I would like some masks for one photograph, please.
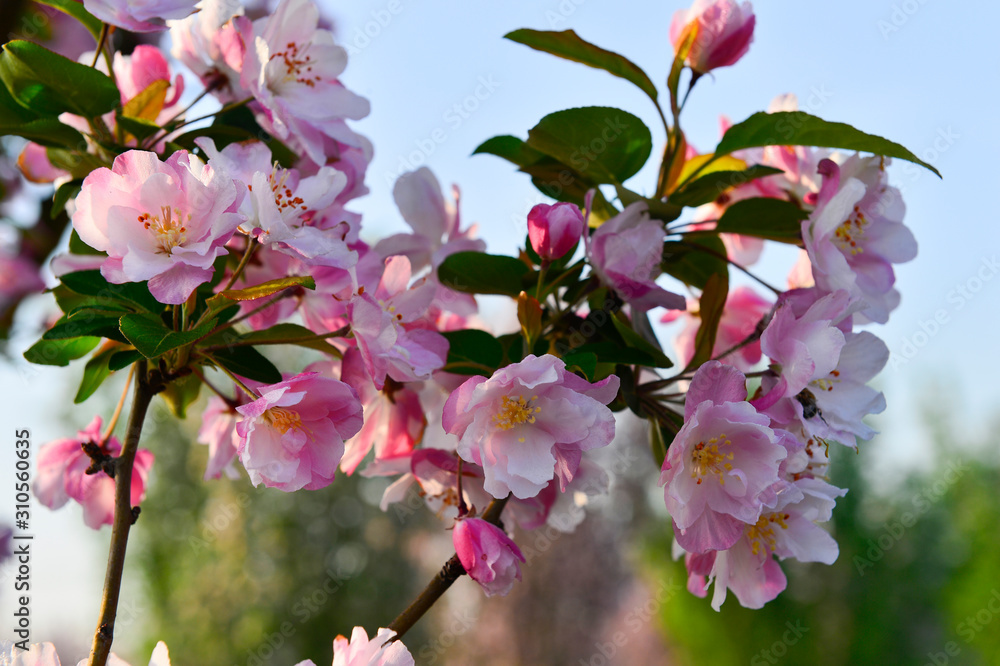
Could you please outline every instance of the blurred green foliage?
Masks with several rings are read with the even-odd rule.
[[[782,565],[788,577],[788,590],[760,610],[742,609],[731,592],[719,613],[712,610],[709,598],[699,599],[685,592],[675,596],[661,609],[661,621],[675,664],[710,664],[714,666],[782,664],[820,666],[855,664],[965,664],[1000,664],[1000,469],[996,439],[955,450],[955,430],[938,416],[927,425],[937,447],[933,471],[913,474],[888,495],[879,480],[861,469],[877,442],[866,445],[860,455],[842,447],[832,450],[832,483],[851,490],[838,503],[832,526],[841,554],[833,566],[786,561]],[[671,533],[667,530],[648,542],[644,558],[655,580],[673,575],[686,581],[683,563],[670,560]]]

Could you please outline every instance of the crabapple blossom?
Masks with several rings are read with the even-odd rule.
[[[245,418],[236,426],[240,439],[238,453],[255,486],[261,483],[288,492],[304,488],[312,490],[324,487],[331,483],[344,452],[344,442],[358,433],[362,425],[362,407],[356,392],[344,382],[324,377],[314,372],[305,372],[278,383],[259,387],[259,398],[236,409]]]
[[[240,441],[236,428],[240,418],[236,408],[240,404],[245,404],[245,399],[240,403],[227,401],[218,396],[211,396],[207,402],[201,418],[202,423],[198,433],[198,442],[207,445],[209,449],[207,466],[204,476],[205,480],[220,478],[224,472],[228,478],[234,478],[238,476],[233,466],[233,462],[236,456]],[[237,401],[244,395],[238,392]]]
[[[172,19],[183,19],[196,11],[197,0],[84,0],[83,4],[86,10],[105,23],[133,32],[158,32],[167,29],[166,21]]]
[[[770,427],[770,419],[746,402],[745,378],[739,370],[711,360],[699,368],[693,379],[685,401],[685,422],[668,450],[659,481],[663,485],[666,506],[674,521],[676,538],[685,550],[698,553],[729,548],[740,538],[745,525],[758,521],[763,505],[774,502],[779,463],[787,454]]]
[[[378,390],[382,390],[387,376],[398,382],[414,381],[429,378],[430,374],[445,365],[449,343],[443,336],[418,321],[426,312],[434,296],[435,284],[424,278],[408,288],[411,276],[410,261],[404,256],[395,256],[386,260],[384,273],[374,293],[366,292],[362,285],[347,304],[346,314],[366,368]]]
[[[917,246],[913,235],[902,222],[905,208],[898,190],[887,185],[883,158],[851,156],[841,167],[829,159],[821,160],[819,168],[824,180],[815,211],[802,224],[802,237],[812,265],[812,274],[816,287],[825,292],[844,289],[853,297],[862,300],[865,305],[860,314],[872,322],[886,323],[890,311],[899,303],[899,294],[893,287],[895,280],[892,264],[909,261],[916,256]]]
[[[352,474],[367,454],[374,449],[376,460],[405,454],[413,450],[422,437],[426,422],[418,393],[408,386],[387,379],[382,391],[376,390],[370,376],[365,369],[360,351],[356,347],[345,352],[342,364],[341,380],[354,388],[358,394],[364,409],[364,424],[359,433],[346,442],[345,454],[339,467],[348,475]]]
[[[459,559],[469,576],[479,584],[487,596],[506,595],[512,588],[515,580],[521,580],[521,572],[519,562],[525,562],[525,558],[518,546],[498,527],[484,520],[477,518],[465,518],[456,522],[452,534],[454,547]]]
[[[414,666],[414,659],[402,641],[391,641],[397,632],[386,628],[380,628],[375,636],[370,639],[362,627],[356,626],[353,630],[350,640],[343,636],[337,636],[333,644],[333,666]],[[306,660],[294,666],[316,666],[313,661]]]
[[[115,481],[101,469],[89,475],[86,471],[95,463],[83,447],[95,446],[95,453],[113,457],[119,455],[122,443],[115,437],[110,437],[106,442],[102,442],[102,419],[96,415],[86,428],[78,432],[76,437],[57,440],[44,445],[39,450],[37,461],[37,473],[33,488],[34,493],[41,503],[51,509],[58,509],[72,499],[83,505],[85,525],[97,530],[104,524],[113,524]],[[130,502],[134,506],[138,506],[144,498],[148,475],[154,461],[154,455],[146,449],[139,449],[135,455],[131,480]]]
[[[12,666],[61,666],[60,660],[53,644],[49,642],[31,644],[28,650],[19,649],[12,644],[9,650],[5,647],[0,652],[0,664]],[[151,656],[148,666],[170,666],[169,654],[165,644],[161,640],[155,647]],[[107,662],[108,666],[128,666],[130,665],[112,652],[108,657]],[[86,666],[88,659],[82,659],[76,666]]]
[[[239,0],[200,0],[199,11],[183,19],[167,22],[172,45],[171,54],[185,65],[200,78],[202,83],[223,103],[237,102],[248,97],[248,93],[240,87],[240,76],[246,47],[234,22],[235,17],[243,15],[243,8]]]
[[[527,221],[528,233],[532,247],[542,260],[551,261],[562,257],[577,245],[585,229],[584,219],[579,207],[574,204],[565,202],[553,204],[538,204],[529,211]]]
[[[735,0],[696,0],[689,10],[678,10],[674,15],[669,32],[670,41],[676,48],[687,39],[690,33],[695,33],[685,63],[700,75],[720,67],[733,65],[746,54],[753,38],[755,19],[750,1],[738,4]]]
[[[361,119],[369,113],[369,102],[343,87],[338,79],[347,65],[347,54],[344,48],[336,44],[331,31],[318,29],[319,9],[311,0],[282,0],[271,16],[254,22],[251,30],[248,21],[241,21],[240,26],[247,49],[241,74],[241,84],[255,99],[256,117],[264,129],[281,140],[293,137],[316,164],[323,165],[327,162],[323,138],[328,137],[350,144],[355,137],[345,124],[345,119]]]
[[[461,458],[485,468],[485,489],[498,499],[511,493],[520,500],[533,497],[543,490],[553,478],[557,478],[563,491],[577,473],[583,451],[606,446],[614,438],[615,426],[614,416],[606,406],[616,397],[620,381],[614,374],[594,384],[567,371],[563,360],[547,354],[540,357],[532,355],[498,370],[489,378],[478,376],[467,380],[452,393],[445,404],[442,423],[445,431],[460,437],[457,450]]]
[[[686,303],[682,296],[667,291],[657,286],[654,280],[659,273],[665,232],[661,223],[649,217],[647,203],[640,201],[628,205],[622,212],[603,223],[590,237],[588,253],[593,269],[605,285],[615,290],[622,299],[638,310],[645,311],[658,306],[670,309],[684,310]]]
[[[90,246],[109,255],[101,267],[102,275],[111,283],[148,281],[150,293],[161,303],[176,304],[185,302],[196,287],[211,278],[215,259],[227,253],[225,246],[244,218],[237,212],[244,195],[237,183],[186,151],[176,151],[164,163],[152,152],[131,150],[116,157],[112,167],[93,170],[84,180],[71,221],[81,239]]]

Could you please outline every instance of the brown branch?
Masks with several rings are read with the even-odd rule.
[[[158,380],[151,382],[145,361],[140,361],[136,370],[132,409],[129,419],[123,447],[115,463],[115,512],[99,622],[96,630],[88,666],[105,666],[111,649],[129,531],[138,515],[138,507],[131,507],[131,485],[133,465],[145,416],[153,396],[163,388]]]

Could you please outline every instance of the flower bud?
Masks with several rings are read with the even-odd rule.
[[[553,205],[539,204],[532,208],[528,215],[528,232],[532,247],[544,261],[551,261],[560,258],[576,246],[584,230],[584,220],[579,207],[571,203],[558,203]]]
[[[689,10],[680,10],[675,13],[669,32],[671,41],[676,50],[687,39],[690,31],[694,32],[693,41],[686,58],[686,64],[700,75],[717,68],[735,64],[748,50],[753,37],[755,18],[750,2],[745,2],[741,5],[734,0],[697,0]]]
[[[521,580],[520,562],[525,562],[525,558],[516,544],[499,528],[484,520],[476,518],[467,518],[457,522],[453,530],[453,543],[460,561],[471,578],[480,584],[487,596],[506,595],[512,587],[515,579]]]

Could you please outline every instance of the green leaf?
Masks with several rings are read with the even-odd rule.
[[[878,136],[865,133],[847,124],[827,121],[800,111],[774,113],[758,112],[746,120],[730,127],[723,137],[715,151],[716,156],[727,155],[742,149],[775,145],[803,146],[837,148],[899,158],[925,167],[940,177],[939,171],[901,145]]]
[[[728,274],[728,264],[725,259],[726,249],[718,235],[701,235],[693,237],[687,235],[683,241],[665,241],[661,267],[664,272],[691,286],[702,289],[712,275],[722,273]]]
[[[69,273],[60,277],[61,282],[75,293],[124,303],[133,309],[137,308],[152,312],[162,312],[164,305],[160,303],[150,294],[146,283],[134,283],[110,284],[101,274],[99,270],[90,270]]]
[[[317,334],[311,330],[300,325],[289,323],[281,323],[264,330],[256,331],[240,336],[238,344],[269,345],[284,344],[300,346],[339,356],[340,352],[323,338],[317,338]]]
[[[71,319],[67,317],[62,318],[42,335],[42,340],[50,340],[69,339],[84,336],[97,336],[120,340],[121,335],[118,330],[118,320],[121,315],[94,314],[94,311],[88,308],[83,310],[78,310],[79,316]]]
[[[82,381],[74,400],[78,404],[83,402],[91,396],[111,373],[109,362],[111,358],[122,351],[120,346],[114,345],[108,348],[98,351],[85,365]]]
[[[234,301],[247,301],[266,297],[291,287],[303,287],[311,290],[315,289],[315,280],[310,276],[295,276],[273,280],[243,289],[231,289],[220,292],[221,296]]]
[[[119,114],[117,117],[118,126],[141,141],[151,136],[161,129],[159,125],[152,121],[140,118],[127,116]]]
[[[102,338],[85,336],[68,339],[54,340],[40,340],[24,352],[24,358],[32,363],[44,365],[67,366],[70,361],[80,358],[95,348]]]
[[[664,462],[667,454],[668,445],[665,437],[659,422],[656,418],[648,418],[649,429],[650,449],[657,467],[662,468]]]
[[[531,147],[521,139],[510,135],[499,135],[486,140],[475,149],[472,154],[491,154],[507,160],[518,166],[523,166],[537,163],[547,158],[545,154]]]
[[[652,138],[649,130],[638,117],[619,109],[607,107],[583,107],[556,112],[545,116],[528,134],[527,145],[568,165],[596,183],[621,183],[639,171],[646,162],[652,150]]]
[[[642,365],[652,367],[656,366],[657,360],[651,355],[639,349],[624,346],[619,342],[607,340],[588,343],[572,348],[571,354],[594,354],[600,364],[607,364]],[[564,359],[570,354],[563,355]]]
[[[143,358],[142,354],[133,349],[124,351],[120,351],[114,354],[109,360],[108,366],[111,371],[116,371],[122,369]]]
[[[792,202],[770,198],[753,198],[739,201],[730,205],[717,223],[716,232],[725,232],[757,237],[792,244],[801,244],[801,222],[808,218],[808,213]]]
[[[186,408],[197,399],[202,385],[201,379],[193,373],[170,382],[160,394],[174,415],[180,419],[186,419]]]
[[[560,32],[521,29],[506,34],[505,38],[553,55],[605,71],[615,76],[626,80],[637,86],[655,102],[658,95],[656,87],[642,69],[630,60],[619,54],[604,49],[582,39],[572,29]]]
[[[257,139],[265,142],[272,152],[272,156],[282,167],[289,168],[293,167],[298,160],[298,156],[282,142],[265,132],[255,120],[253,112],[244,105],[218,114],[214,118],[212,128],[219,127],[237,128],[245,131],[249,138]],[[210,132],[207,136],[214,136]],[[217,148],[223,148],[217,144]]]
[[[76,19],[91,33],[95,40],[95,42],[99,40],[103,23],[87,11],[84,7],[83,3],[76,0],[34,0],[38,3],[52,7]]]
[[[71,254],[78,255],[92,255],[90,256],[102,255],[106,256],[105,253],[95,249],[83,242],[77,233],[75,229],[72,229],[69,241],[69,250]],[[58,189],[56,195],[58,196],[59,192]]]
[[[280,371],[264,356],[254,348],[249,346],[217,350],[211,354],[211,358],[223,367],[235,374],[248,379],[269,384],[279,383],[282,379]]]
[[[502,343],[493,336],[485,331],[473,329],[443,332],[450,344],[446,366],[442,370],[457,374],[490,376],[503,364],[504,350]]]
[[[0,60],[0,78],[18,103],[40,115],[55,116],[67,111],[88,118],[99,116],[116,108],[120,103],[120,94],[113,81],[106,75],[95,69],[71,60],[31,42],[16,40],[4,45]]]
[[[612,322],[615,328],[624,340],[626,346],[632,348],[640,350],[650,356],[654,361],[652,365],[655,367],[666,368],[672,367],[673,363],[663,352],[659,347],[649,342],[633,329],[629,323],[625,320],[623,315],[620,312],[611,317]]]
[[[96,155],[83,151],[78,146],[74,149],[47,147],[46,154],[49,162],[55,167],[70,173],[73,178],[82,180],[93,171],[106,166],[102,159]]]
[[[46,147],[68,147],[78,149],[82,146],[86,146],[86,141],[83,135],[76,129],[66,125],[54,118],[38,118],[22,123],[13,123],[0,120],[0,135],[17,135]]]
[[[55,219],[63,212],[68,201],[75,198],[80,192],[82,185],[82,178],[64,183],[57,188],[54,194],[52,209],[50,212],[50,219]],[[76,238],[77,243],[82,244],[74,228],[72,232],[70,243],[70,251],[74,252],[73,243],[73,238]],[[88,255],[98,251],[83,244],[90,251]]]
[[[701,322],[695,340],[695,352],[685,371],[696,368],[712,358],[713,350],[717,336],[719,323],[723,314],[725,304],[728,294],[728,274],[716,274],[710,275],[699,299],[699,315]]]
[[[517,297],[524,288],[527,276],[534,274],[526,264],[512,257],[493,255],[471,251],[455,253],[447,257],[438,268],[438,277],[442,284],[460,292],[478,294],[497,294]]]
[[[735,171],[731,170],[716,171],[705,175],[689,183],[681,189],[669,195],[668,202],[675,205],[693,207],[703,205],[714,201],[729,189],[762,177],[783,173],[781,169],[760,165],[753,165],[744,170]]]
[[[149,359],[154,359],[167,352],[195,341],[204,336],[212,330],[216,323],[216,319],[211,319],[195,329],[188,331],[173,331],[165,325],[159,316],[147,313],[135,313],[122,316],[120,320],[120,330],[127,340],[132,343],[139,352]]]
[[[589,381],[595,381],[598,361],[598,356],[592,352],[587,352],[575,351],[562,356],[562,360],[566,363],[567,369],[574,371],[578,370],[583,373]]]

